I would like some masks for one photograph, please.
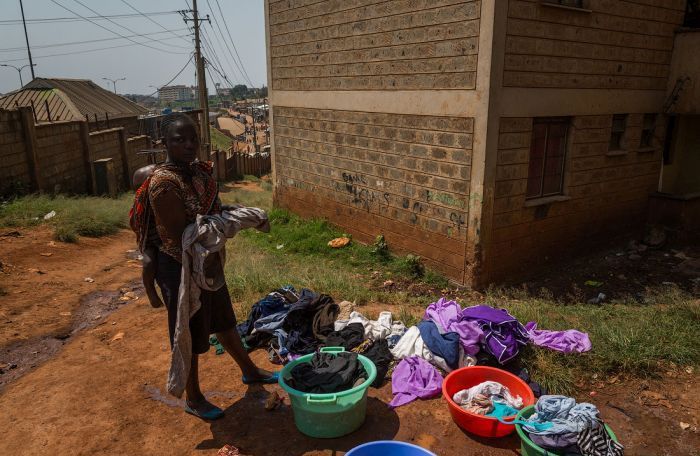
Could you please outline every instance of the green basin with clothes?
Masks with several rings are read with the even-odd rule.
[[[291,371],[297,365],[310,362],[315,354],[309,354],[289,363],[282,369],[279,379],[279,384],[289,395],[296,427],[304,434],[317,438],[333,438],[346,435],[358,429],[365,422],[367,394],[368,389],[375,379],[377,374],[376,367],[372,361],[363,355],[357,356],[369,377],[362,384],[347,390],[335,393],[317,394],[301,392],[291,387],[287,382],[291,377]],[[324,347],[320,351],[324,353],[337,354],[345,351],[344,347]]]
[[[529,437],[527,433],[523,428],[521,424],[516,423],[515,426],[516,431],[521,440],[521,456],[560,456],[561,453],[551,450],[547,450],[535,444]],[[522,409],[517,415],[516,420],[526,420],[535,413],[535,406],[529,406]],[[605,428],[609,436],[616,442],[618,441],[616,436],[610,427],[606,423]]]

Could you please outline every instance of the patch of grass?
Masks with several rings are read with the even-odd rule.
[[[229,150],[232,145],[233,140],[227,136],[219,130],[215,128],[210,126],[210,138],[211,144],[213,149],[220,150]]]
[[[271,225],[271,233],[261,233],[254,230],[245,230],[232,241],[230,260],[227,266],[227,280],[234,300],[246,302],[244,311],[263,294],[284,284],[292,284],[298,287],[305,287],[331,294],[334,298],[355,301],[359,306],[369,302],[380,302],[390,304],[410,304],[423,301],[402,291],[389,291],[369,288],[370,272],[377,270],[382,277],[402,276],[405,259],[395,257],[387,253],[374,251],[373,247],[354,242],[344,248],[334,249],[327,246],[328,240],[345,235],[342,231],[323,220],[306,220],[284,210],[272,208],[271,192],[236,188],[220,196],[225,204],[235,203],[258,207],[267,210]],[[437,274],[430,272],[431,280],[439,281]]]
[[[572,295],[566,304],[558,303],[548,290],[535,290],[490,288],[484,297],[489,305],[505,308],[522,322],[536,321],[539,328],[555,330],[576,329],[589,334],[594,350],[584,354],[564,354],[533,346],[526,347],[519,358],[535,380],[541,383],[553,393],[570,394],[575,391],[577,382],[596,373],[602,379],[619,374],[641,377],[654,376],[671,366],[700,366],[700,346],[696,338],[700,331],[700,302],[675,287],[662,286],[657,288],[649,288],[640,303],[638,297],[623,299],[599,306],[586,304],[583,296]],[[398,258],[386,252],[381,242],[367,247],[355,242],[344,248],[332,249],[327,246],[328,241],[343,234],[341,230],[321,220],[305,220],[284,210],[272,209],[271,193],[239,189],[222,195],[225,201],[257,206],[268,210],[273,230],[268,234],[247,230],[233,240],[226,269],[227,281],[240,315],[247,315],[250,305],[271,290],[285,284],[309,288],[332,295],[337,300],[346,299],[360,304],[373,303],[396,306],[396,316],[409,326],[419,321],[426,305],[438,298],[440,294],[414,296],[407,292],[371,287],[373,271],[379,271],[375,283],[391,278],[423,283],[436,290],[449,287],[449,283],[444,277],[427,268],[421,272],[422,264],[414,258]],[[462,301],[462,305],[471,305],[479,303]]]
[[[659,371],[673,364],[683,366],[700,364],[700,347],[695,336],[700,333],[700,303],[676,288],[661,287],[647,291],[647,304],[641,305],[635,302],[621,301],[599,306],[580,303],[568,305],[557,304],[551,298],[531,297],[518,290],[507,293],[492,290],[487,299],[489,304],[505,308],[522,322],[536,321],[541,329],[561,330],[574,328],[589,334],[593,347],[590,352],[579,355],[568,355],[532,347],[525,350],[521,359],[535,377],[553,391],[567,393],[572,391],[574,379],[586,373],[597,373],[606,376],[621,374],[648,377],[658,375]]]
[[[47,224],[54,228],[54,235],[56,239],[65,242],[76,242],[79,236],[98,237],[114,234],[120,229],[128,227],[128,213],[133,200],[133,195],[125,194],[117,198],[52,196],[46,195],[32,195],[18,198],[0,205],[0,226],[7,227],[28,227]],[[57,215],[45,221],[44,216],[54,210]]]

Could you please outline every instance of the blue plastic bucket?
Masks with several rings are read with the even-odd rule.
[[[363,444],[354,448],[347,453],[346,456],[436,456],[435,454],[421,447],[404,442],[396,441],[376,441]]]

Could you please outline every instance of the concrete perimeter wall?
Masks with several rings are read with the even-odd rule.
[[[120,189],[124,190],[130,188],[131,175],[136,168],[147,165],[147,159],[143,156],[135,154],[140,150],[152,147],[148,136],[137,136],[128,138],[123,127],[91,132],[87,123],[73,121],[35,124],[30,109],[22,109],[16,110],[0,110],[0,195],[20,194],[35,191],[77,193],[89,193],[92,189],[92,161],[112,157]]]

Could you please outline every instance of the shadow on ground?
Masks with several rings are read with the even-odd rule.
[[[288,404],[273,411],[265,411],[264,404],[268,392],[260,387],[250,387],[243,397],[226,409],[224,418],[211,423],[212,438],[202,441],[195,448],[200,450],[220,448],[227,444],[240,448],[242,455],[261,456],[274,454],[299,455],[314,451],[346,452],[356,446],[369,441],[394,439],[399,430],[399,416],[379,399],[367,397],[367,418],[361,428],[347,436],[335,439],[313,439],[302,434],[295,428],[292,409]]]

